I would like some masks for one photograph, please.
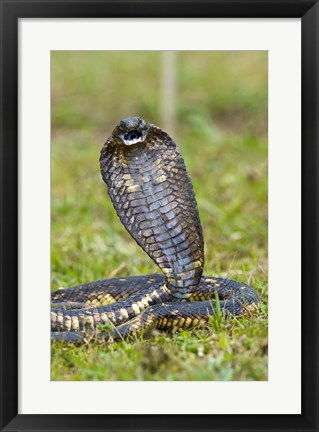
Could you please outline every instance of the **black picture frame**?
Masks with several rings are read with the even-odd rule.
[[[82,0],[44,0],[40,1],[18,0],[1,0],[1,157],[1,258],[0,262],[1,292],[1,347],[1,382],[0,423],[1,431],[131,431],[135,430],[162,431],[198,430],[229,431],[317,431],[319,427],[318,416],[318,339],[318,261],[318,156],[319,130],[318,126],[319,32],[319,6],[316,0],[201,0],[197,1],[177,0],[112,0]],[[171,17],[190,18],[194,17],[249,18],[301,18],[302,28],[302,306],[302,414],[298,415],[22,415],[18,413],[18,175],[18,18],[62,18],[104,17],[140,17]],[[282,305],[283,317],[286,305]]]

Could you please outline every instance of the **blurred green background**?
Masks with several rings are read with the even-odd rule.
[[[205,246],[205,274],[232,278],[247,282],[254,286],[267,305],[267,163],[268,53],[264,51],[215,51],[177,52],[175,56],[175,80],[170,97],[165,94],[172,69],[165,73],[165,54],[157,51],[51,51],[51,109],[52,131],[51,154],[51,253],[52,289],[70,286],[105,278],[124,275],[134,275],[158,271],[157,267],[135,243],[118,220],[99,173],[99,151],[118,121],[126,116],[137,115],[167,130],[177,143],[192,178],[204,232]],[[55,344],[52,374],[56,379],[121,379],[148,379],[141,366],[140,375],[131,375],[121,378],[119,371],[95,376],[75,375],[69,361],[61,359],[59,344]],[[229,379],[263,379],[267,374],[267,353],[264,349],[259,359],[263,366],[258,376],[252,372],[234,369]],[[267,343],[267,325],[264,309],[262,314],[250,323],[250,328],[256,321],[259,330],[252,337],[252,344]],[[165,118],[166,103],[172,112],[169,119]],[[179,379],[179,375],[169,378],[160,374],[158,379]],[[239,342],[225,330],[228,339],[235,343]],[[220,376],[218,371],[209,378],[216,379]],[[223,369],[224,356],[220,362]]]

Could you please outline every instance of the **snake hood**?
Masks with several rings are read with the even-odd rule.
[[[166,277],[166,286],[175,299],[187,299],[196,289],[201,277],[204,263],[204,246],[202,230],[192,184],[183,159],[176,148],[176,144],[170,136],[160,128],[147,122],[139,117],[130,117],[120,121],[113,131],[101,150],[100,161],[101,175],[108,188],[108,192],[114,207],[121,221],[127,230],[135,240],[143,249],[158,265]]]

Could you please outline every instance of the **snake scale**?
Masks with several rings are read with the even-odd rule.
[[[88,331],[94,331],[105,323],[111,327],[105,336],[102,331],[100,337],[108,341],[123,339],[151,328],[188,328],[208,321],[216,311],[216,295],[219,299],[218,306],[224,315],[238,315],[255,308],[260,298],[250,286],[236,281],[202,276],[204,261],[204,240],[194,190],[182,156],[177,150],[175,142],[164,130],[138,117],[130,117],[120,121],[103,146],[100,156],[101,174],[116,212],[127,231],[160,268],[163,274],[155,274],[103,280],[53,292],[51,298],[53,308],[51,312],[51,335],[53,339],[74,342],[82,341]]]

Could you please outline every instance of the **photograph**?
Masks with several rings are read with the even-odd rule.
[[[51,381],[268,381],[268,51],[84,51],[52,50],[50,54],[51,140],[50,156],[51,162]]]

